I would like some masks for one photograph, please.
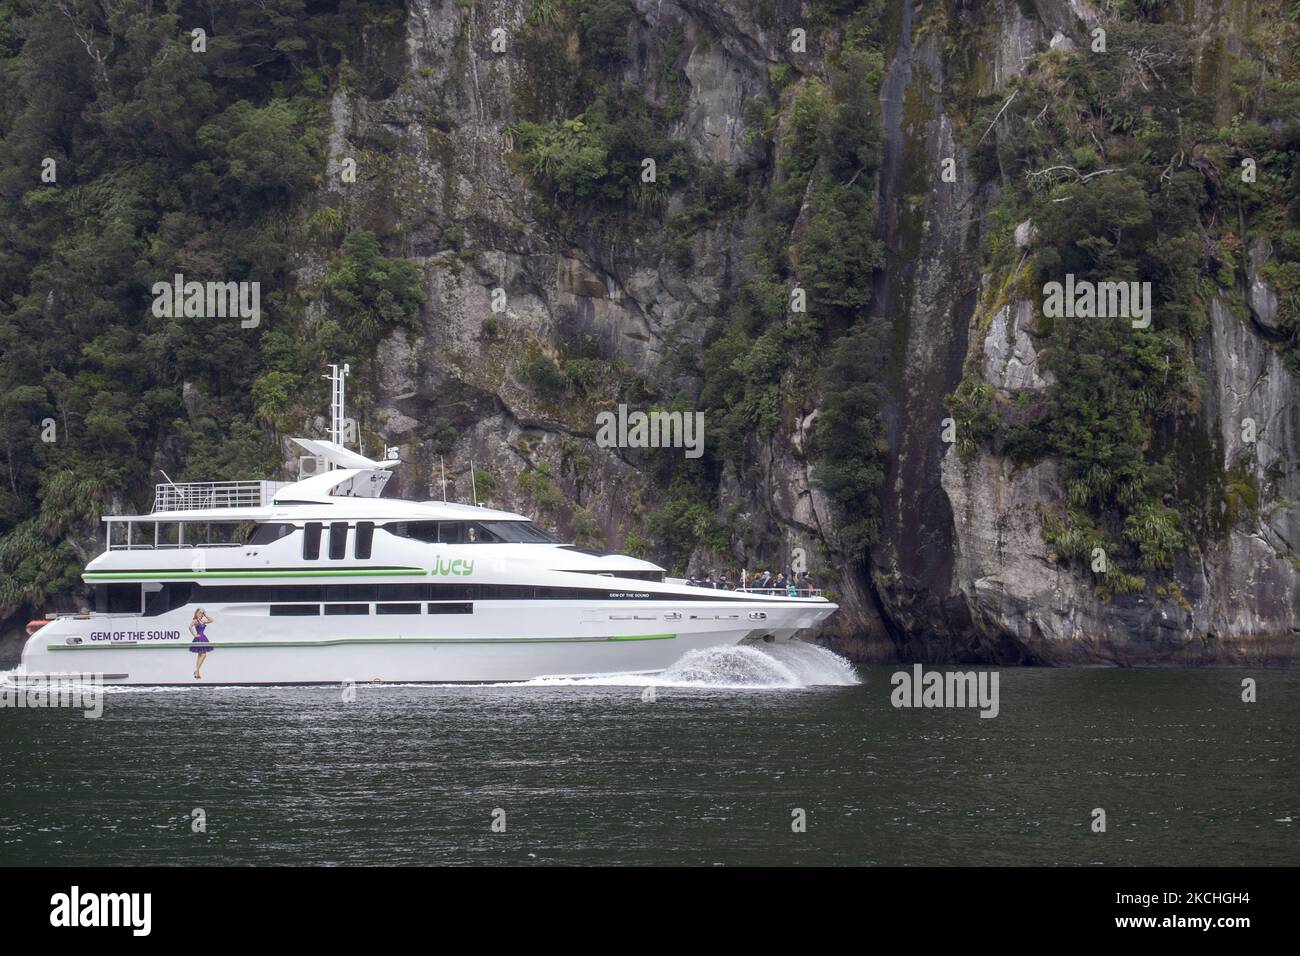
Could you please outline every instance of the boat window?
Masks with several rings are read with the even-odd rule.
[[[323,596],[324,600],[348,603],[369,603],[380,598],[384,586],[369,584],[347,584],[343,585],[326,585],[322,587]]]
[[[314,604],[287,604],[283,605],[271,605],[269,610],[270,616],[314,616],[320,614],[320,605]]]
[[[130,584],[111,584],[94,586],[95,611],[101,613],[141,613],[142,605],[142,586],[138,583]]]
[[[381,615],[396,614],[412,614],[416,615],[420,614],[421,608],[419,603],[381,603],[376,605],[376,613]]]
[[[264,523],[256,526],[255,530],[248,540],[248,545],[267,545],[291,534],[294,530],[294,525],[286,523]]]
[[[628,578],[662,583],[664,579],[664,571],[586,569],[562,569],[569,573],[593,574],[603,576],[611,576],[621,578]]]
[[[558,539],[531,522],[523,521],[499,521],[497,522],[483,522],[478,525],[479,529],[486,532],[499,542],[512,543],[558,543]]]
[[[358,522],[356,528],[356,535],[354,549],[356,559],[370,559],[372,552],[373,532],[375,527],[373,522]]]
[[[475,585],[447,585],[435,584],[429,585],[426,594],[427,599],[458,600],[468,600],[480,595],[481,586]]]
[[[241,604],[302,605],[314,608],[322,601],[346,604],[437,602],[459,603],[489,600],[512,600],[643,599],[673,601],[748,601],[710,589],[691,589],[692,593],[627,590],[625,586],[613,590],[607,581],[600,581],[601,587],[567,587],[514,584],[426,583],[273,584],[225,585],[195,584],[187,601],[179,591],[168,603],[202,605]],[[123,593],[139,601],[139,584],[116,586],[133,590]],[[106,599],[97,597],[104,585],[96,585],[97,602]],[[139,604],[132,604],[129,610],[138,613]],[[588,580],[597,585],[593,574]],[[168,588],[185,586],[172,583]],[[150,601],[161,599],[151,594]]]
[[[190,596],[195,586],[192,582],[174,582],[161,585],[159,590],[146,594],[146,603],[145,616],[157,616],[184,606],[190,602]]]
[[[186,543],[215,545],[228,544],[245,544],[254,526],[246,522],[210,522],[206,521],[201,524],[197,522],[187,522],[186,535]]]
[[[328,555],[331,560],[339,560],[344,558],[346,554],[346,546],[348,527],[347,522],[331,522],[330,529]]]
[[[416,521],[412,522],[396,522],[383,525],[383,529],[394,535],[428,543],[458,544],[467,543],[466,522],[444,521]],[[480,538],[480,533],[475,531],[476,540]]]
[[[473,603],[456,603],[443,602],[428,604],[428,614],[469,614],[473,613]]]
[[[365,615],[369,614],[369,604],[327,604],[323,606],[325,615]]]
[[[439,523],[434,521],[418,521],[416,522],[396,522],[383,525],[382,529],[394,535],[428,543],[439,543]]]
[[[303,560],[317,560],[320,555],[320,543],[322,528],[321,522],[308,522],[304,527],[303,550]]]
[[[202,604],[275,603],[292,603],[330,601],[345,603],[354,603],[378,601],[425,601],[430,597],[427,585],[411,584],[359,584],[325,585],[259,584],[255,585],[202,585],[193,602]]]

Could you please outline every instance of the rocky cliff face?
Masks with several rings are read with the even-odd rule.
[[[941,564],[937,573],[903,573],[909,606],[919,593],[923,610],[906,628],[916,654],[931,658],[1063,663],[1233,662],[1295,659],[1300,642],[1300,587],[1295,536],[1297,463],[1295,436],[1300,424],[1300,389],[1273,348],[1219,297],[1210,306],[1210,327],[1197,356],[1206,381],[1204,418],[1191,429],[1206,432],[1214,457],[1195,466],[1236,475],[1260,493],[1259,509],[1233,518],[1220,539],[1207,541],[1204,552],[1178,569],[1186,590],[1175,598],[1131,594],[1104,603],[1086,579],[1063,565],[1043,538],[1042,509],[1063,503],[1063,485],[1051,462],[1020,469],[987,449],[964,463],[954,448],[924,444],[931,458],[938,458],[940,496],[925,477],[899,487],[901,499],[912,486],[918,515],[928,510],[935,531],[921,538],[943,548],[942,536],[950,526],[951,568]],[[976,313],[966,307],[972,354],[980,377],[1003,394],[1042,394],[1053,378],[1040,364],[1032,332],[1035,303],[1018,299],[999,308],[982,330]],[[1098,22],[1096,11],[1085,4],[1035,3],[1038,28],[1004,4],[994,82],[1017,73],[1015,59],[1047,41],[1054,47],[1084,41],[1084,29]],[[1235,42],[1234,21],[1222,4],[1189,4],[1189,19],[1208,39],[1211,21],[1222,28],[1229,47]],[[1256,282],[1252,265],[1249,296],[1260,328],[1270,331],[1272,290]],[[915,301],[911,314],[932,314],[954,301],[952,293]],[[955,217],[944,217],[936,198],[929,209],[940,235],[963,230]],[[923,340],[956,350],[967,340],[952,330],[945,340],[928,333]],[[1033,246],[1032,222],[1015,230],[1017,247]],[[942,615],[947,627],[925,628],[925,615]],[[910,536],[892,543],[898,553],[919,539]],[[1253,438],[1242,444],[1243,422]],[[920,532],[924,516],[911,526]]]
[[[979,247],[999,186],[978,184],[952,103],[1001,94],[1034,54],[1085,42],[1100,13],[1084,0],[1000,0],[959,10],[971,34],[960,57],[908,2],[886,7],[892,46],[879,97],[884,152],[878,179],[881,235],[887,252],[869,311],[891,323],[893,375],[884,406],[889,461],[879,539],[868,560],[821,574],[844,605],[831,638],[858,656],[1019,662],[1194,662],[1289,657],[1300,642],[1296,554],[1300,541],[1300,388],[1263,336],[1276,308],[1253,265],[1248,311],[1216,298],[1198,360],[1206,382],[1199,428],[1214,456],[1203,465],[1245,479],[1259,494],[1206,549],[1183,560],[1177,598],[1133,593],[1103,602],[1087,577],[1058,560],[1043,537],[1041,509],[1063,500],[1062,483],[1051,461],[1020,469],[987,448],[964,460],[940,438],[947,396],[970,366],[995,390],[1032,393],[1051,386],[1034,340],[1035,303],[1015,298],[981,319],[981,291],[1006,277],[980,275]],[[523,29],[538,7],[529,0],[411,0],[401,49],[375,49],[371,68],[387,81],[335,96],[331,113],[330,199],[353,225],[397,237],[391,250],[421,264],[428,296],[419,334],[395,334],[383,343],[364,411],[366,428],[404,449],[400,493],[437,496],[444,460],[454,495],[469,498],[468,463],[491,474],[494,504],[537,513],[612,550],[625,547],[659,493],[642,458],[596,445],[592,403],[539,400],[517,374],[519,359],[580,341],[658,394],[699,392],[673,356],[698,349],[731,288],[746,275],[757,208],[752,190],[734,215],[693,234],[688,265],[666,255],[650,236],[600,229],[576,234],[551,228],[517,159],[509,127],[563,78],[566,66],[519,52]],[[658,106],[676,103],[672,132],[697,158],[737,170],[756,150],[745,103],[770,95],[774,67],[790,68],[798,79],[827,76],[825,31],[814,8],[788,3],[635,0],[621,79]],[[739,563],[788,565],[795,549],[820,555],[834,525],[833,511],[812,478],[814,405],[785,410],[775,437],[756,442],[751,465],[723,464],[718,506],[745,515],[762,550],[696,551],[692,569]],[[1209,35],[1211,21],[1232,35],[1232,11],[1206,0],[1186,5],[1186,20]],[[357,161],[357,182],[341,186],[337,173],[347,157]],[[790,50],[790,29],[808,26],[807,52]],[[1242,421],[1256,422],[1258,440],[1242,444]],[[321,267],[307,255],[300,274],[308,281]],[[451,425],[454,441],[433,433],[436,420]],[[1027,249],[1035,241],[1029,224],[1016,237]]]
[[[390,64],[396,89],[379,99],[339,93],[332,109],[331,174],[350,156],[358,161],[357,183],[332,187],[349,222],[402,235],[401,253],[422,265],[427,280],[428,302],[419,336],[395,335],[380,349],[381,383],[371,396],[368,426],[402,446],[414,464],[400,477],[402,493],[441,494],[439,459],[427,434],[428,423],[440,417],[462,432],[454,447],[444,450],[452,494],[469,497],[468,462],[494,476],[496,503],[532,511],[537,503],[518,486],[521,472],[541,467],[551,474],[564,499],[551,517],[572,534],[575,509],[590,509],[605,545],[620,548],[647,505],[647,482],[619,449],[597,448],[590,405],[539,402],[518,379],[515,365],[531,348],[553,357],[564,342],[594,342],[604,361],[617,361],[664,393],[699,385],[673,377],[672,353],[697,350],[722,297],[746,267],[746,218],[696,235],[688,269],[667,261],[643,235],[558,235],[538,222],[535,194],[513,160],[509,125],[518,119],[543,66],[513,50],[532,5],[516,0],[460,6],[451,1],[423,0],[410,4],[403,59]],[[749,4],[638,3],[632,26],[632,52],[621,79],[661,107],[668,97],[665,76],[681,76],[688,87],[674,131],[698,158],[735,168],[746,156],[744,103],[767,92],[768,66],[786,59],[777,49],[787,31],[760,27]],[[811,552],[830,517],[811,485],[804,453],[808,423],[799,423],[763,452],[762,473],[744,487],[734,483],[723,489],[724,503],[774,514],[783,527],[782,558],[799,545]],[[505,29],[507,53],[492,52],[492,30]],[[503,290],[505,310],[493,311],[493,290]]]
[[[1235,521],[1222,540],[1211,542],[1199,560],[1180,569],[1186,587],[1180,600],[1130,594],[1103,604],[1088,581],[1062,567],[1042,535],[1041,509],[1062,502],[1062,485],[1050,462],[1020,471],[998,456],[983,452],[968,463],[951,451],[942,463],[942,485],[954,512],[957,587],[984,655],[1047,663],[1246,663],[1295,659],[1300,631],[1300,597],[1295,559],[1297,429],[1300,424],[1300,390],[1273,351],[1217,298],[1212,302],[1209,344],[1204,356],[1209,375],[1206,419],[1217,455],[1203,467],[1238,472],[1263,491],[1264,507]],[[1008,352],[1001,339],[985,340],[986,370]],[[1242,423],[1248,420],[1269,425],[1254,443],[1242,444]],[[948,653],[961,654],[961,645],[953,643]]]

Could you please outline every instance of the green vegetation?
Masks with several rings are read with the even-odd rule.
[[[562,510],[567,504],[567,498],[556,482],[548,466],[543,465],[538,467],[526,469],[519,477],[517,484],[518,488],[528,499],[535,515],[547,523],[554,525]]]
[[[374,346],[384,334],[395,328],[418,329],[419,308],[425,297],[418,268],[408,260],[388,258],[382,255],[378,239],[369,231],[356,231],[347,236],[337,257],[330,263],[323,285],[337,319],[330,319],[344,330],[352,345],[347,352],[353,352]]]
[[[981,178],[1001,180],[1004,195],[985,248],[986,272],[1011,277],[1022,254],[1009,240],[1014,223],[1032,218],[1039,236],[1031,249],[1032,289],[1072,273],[1078,281],[1150,281],[1154,299],[1150,329],[1133,329],[1125,319],[1040,319],[1036,345],[1055,382],[1044,397],[1027,403],[999,399],[972,368],[950,400],[965,455],[987,443],[1025,464],[1047,457],[1059,463],[1070,511],[1045,520],[1045,532],[1059,556],[1086,566],[1092,547],[1105,547],[1111,564],[1099,588],[1110,594],[1145,586],[1124,567],[1170,570],[1179,554],[1221,526],[1223,490],[1201,467],[1179,467],[1178,449],[1196,441],[1201,385],[1192,350],[1206,328],[1209,300],[1218,295],[1240,304],[1245,283],[1245,250],[1258,238],[1270,239],[1276,256],[1263,272],[1278,287],[1286,339],[1281,346],[1296,359],[1294,232],[1300,211],[1300,81],[1296,80],[1297,30],[1280,20],[1264,18],[1232,67],[1244,82],[1222,89],[1198,74],[1195,39],[1187,28],[1164,20],[1164,3],[1129,3],[1130,22],[1108,21],[1107,54],[1046,52],[1036,58],[1013,88],[981,104],[966,134]],[[1242,160],[1249,155],[1257,165],[1257,182],[1242,183]],[[1002,290],[980,306],[984,323],[1002,303]],[[1217,120],[1227,102],[1235,115],[1227,128]],[[1280,51],[1283,59],[1264,71],[1260,62]]]
[[[709,321],[702,354],[685,348],[674,357],[680,374],[701,382],[698,398],[673,397],[684,411],[704,410],[709,434],[704,459],[657,464],[654,479],[668,493],[646,520],[657,554],[682,571],[692,540],[720,552],[747,532],[737,518],[716,518],[718,478],[724,461],[744,470],[756,460],[762,443],[795,414],[806,414],[820,393],[853,396],[822,412],[813,441],[830,447],[830,462],[818,470],[846,527],[843,544],[856,558],[876,533],[882,450],[874,432],[879,383],[854,366],[869,335],[861,315],[884,257],[876,236],[875,188],[881,140],[876,111],[884,58],[879,30],[884,4],[834,1],[819,4],[818,22],[840,21],[828,82],[797,78],[788,63],[773,66],[772,96],[745,106],[750,153],[736,170],[697,161],[668,130],[682,110],[686,84],[677,67],[686,34],[676,29],[646,41],[662,44],[664,111],[618,80],[632,9],[624,0],[534,0],[523,45],[533,89],[524,96],[523,118],[510,127],[517,162],[539,191],[548,223],[589,247],[597,235],[614,244],[644,230],[647,218],[667,260],[684,269],[692,264],[696,237],[757,201],[761,213],[746,282],[725,294],[720,317]],[[572,359],[530,351],[513,367],[517,378],[544,402],[589,394],[594,386]],[[850,331],[830,372],[821,371],[823,350]],[[644,159],[655,159],[655,183],[641,181]],[[797,286],[805,298],[796,311],[791,293]],[[762,194],[754,191],[770,179],[775,183]],[[671,195],[676,210],[663,220]]]
[[[660,215],[671,192],[684,184],[690,172],[689,153],[681,142],[669,136],[668,126],[681,103],[666,111],[651,105],[639,89],[623,86],[616,76],[629,52],[628,43],[634,12],[628,0],[534,0],[521,45],[532,83],[521,103],[523,118],[509,126],[517,163],[530,176],[547,202],[545,213],[558,228],[589,227],[593,219],[617,222],[630,215]],[[679,33],[660,39],[668,46],[683,42]],[[645,160],[654,160],[653,180],[649,182]],[[670,87],[677,82],[675,75],[666,78]]]
[[[138,509],[160,466],[178,479],[262,477],[279,465],[279,451],[257,423],[283,426],[296,407],[315,405],[327,339],[301,334],[306,303],[289,292],[291,232],[324,167],[324,98],[342,78],[364,87],[371,79],[348,63],[364,39],[401,24],[402,3],[306,4],[301,0],[215,5],[187,2],[134,6],[128,11],[86,1],[0,0],[0,416],[3,479],[0,483],[0,618],[74,588],[81,565],[95,550],[96,514],[111,501]],[[382,326],[408,320],[412,303],[405,271],[354,232],[331,268],[331,289],[353,358]],[[243,329],[239,320],[154,316],[151,287],[179,273],[197,281],[258,281],[262,289],[259,326]],[[332,240],[342,225],[337,216],[323,215],[312,227]],[[190,28],[201,23],[207,32],[207,52],[192,52]]]
[[[522,382],[542,398],[552,401],[556,401],[563,397],[570,384],[554,360],[534,349],[516,364],[515,373]]]
[[[755,442],[767,439],[794,413],[804,413],[820,393],[822,404],[815,432],[816,480],[824,486],[838,514],[842,556],[858,560],[876,538],[884,452],[876,421],[884,365],[881,361],[883,333],[861,316],[884,255],[876,236],[875,181],[880,151],[880,128],[874,108],[883,71],[881,51],[871,46],[838,50],[829,85],[807,79],[783,95],[784,113],[774,188],[767,198],[750,280],[738,290],[728,315],[710,331],[699,372],[704,382],[699,402],[708,415],[713,441],[723,459],[746,462],[758,452]],[[797,310],[796,289],[802,290],[804,311]],[[862,43],[863,29],[846,31]]]
[[[880,492],[885,478],[885,456],[887,448],[878,414],[884,391],[885,365],[877,360],[884,347],[884,324],[861,327],[837,341],[832,348],[823,375],[823,398],[815,429],[815,441],[821,456],[814,476],[837,507],[837,550],[841,556],[863,556],[878,537]]]
[[[645,524],[657,546],[656,551],[663,556],[664,563],[673,573],[684,574],[691,551],[699,545],[719,553],[727,548],[728,536],[722,524],[718,521],[711,503],[713,492],[701,468],[685,467],[669,486],[664,504],[648,515]]]
[[[576,117],[555,123],[517,122],[510,128],[520,160],[553,205],[553,214],[560,216],[606,209],[633,209],[643,212],[658,212],[666,203],[668,194],[686,177],[690,167],[683,145],[666,137],[661,116],[642,99],[630,93],[612,105],[602,96]],[[654,162],[653,181],[644,181],[648,173],[647,159]]]
[[[96,514],[111,502],[134,508],[160,466],[177,479],[259,477],[280,465],[275,438],[320,405],[324,360],[361,361],[395,330],[416,329],[424,294],[420,270],[400,256],[381,214],[359,224],[323,185],[329,95],[344,87],[385,99],[390,78],[372,51],[398,37],[405,10],[397,0],[208,5],[186,0],[117,12],[89,0],[0,0],[0,450],[0,617],[74,588]],[[719,264],[717,308],[702,303],[682,320],[672,363],[654,389],[588,342],[529,343],[519,322],[483,315],[482,347],[546,414],[576,416],[612,399],[705,413],[708,437],[702,460],[660,455],[646,465],[656,497],[625,546],[682,570],[698,543],[718,554],[775,548],[738,502],[720,507],[719,486],[767,467],[772,437],[799,435],[799,452],[836,513],[835,559],[862,560],[879,535],[887,449],[880,414],[904,320],[865,316],[886,259],[878,235],[879,102],[892,9],[881,0],[811,0],[810,56],[769,64],[769,93],[743,105],[744,154],[734,166],[691,155],[680,128],[688,103],[686,26],[644,36],[630,0],[531,0],[511,47],[520,75],[509,138],[513,161],[535,189],[540,223],[614,274],[634,254],[643,266],[686,270],[713,231],[744,232],[749,260]],[[1123,321],[1041,320],[1032,333],[1053,385],[1041,394],[999,395],[972,367],[948,400],[963,458],[986,448],[1022,464],[1056,461],[1067,492],[1064,505],[1043,515],[1044,535],[1060,559],[1090,569],[1098,548],[1108,557],[1097,587],[1104,597],[1154,587],[1177,600],[1172,574],[1200,540],[1260,511],[1260,491],[1242,470],[1206,475],[1201,371],[1194,360],[1216,294],[1242,307],[1250,249],[1272,248],[1260,272],[1279,294],[1276,346],[1300,375],[1300,18],[1292,2],[1261,0],[1233,51],[1177,23],[1183,12],[1167,0],[1123,0],[1106,6],[1109,53],[1043,51],[1009,89],[978,100],[987,69],[980,59],[977,5],[921,0],[917,31],[960,65],[941,85],[981,185],[998,184],[1000,203],[986,218],[980,336],[997,310],[1060,279],[1152,282],[1154,323],[1137,331]],[[260,324],[152,314],[151,285],[181,272],[189,279],[261,282]],[[569,521],[578,541],[600,547],[605,535],[581,495],[590,455],[570,441],[557,476],[544,467],[526,468],[517,485],[541,517]],[[474,266],[482,230],[464,216],[441,235],[458,268]],[[292,280],[304,238],[319,257],[312,300]],[[923,190],[917,131],[902,160],[908,201]],[[445,144],[454,125],[444,104],[428,102],[429,136]],[[439,417],[421,435],[438,452],[452,448],[457,428]],[[663,64],[639,89],[623,79],[645,57]],[[1014,225],[1031,218],[1038,236],[1027,254],[1012,242]],[[784,30],[780,5],[758,4],[764,29]],[[189,29],[203,23],[208,52],[191,53]],[[714,43],[696,10],[691,43]],[[445,177],[444,210],[453,207],[458,171]],[[495,494],[495,478],[477,472],[479,499]],[[915,99],[907,101],[905,124],[921,129]]]

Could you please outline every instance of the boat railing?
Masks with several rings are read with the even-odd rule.
[[[111,551],[132,550],[179,550],[201,548],[231,548],[246,547],[246,542],[215,542],[200,540],[181,542],[174,541],[153,543],[139,540],[127,542],[109,540],[106,549]]]
[[[790,588],[778,588],[774,587],[768,588],[742,587],[729,588],[722,589],[745,593],[784,596],[790,596]],[[801,597],[824,597],[824,590],[819,588],[796,588],[794,596]],[[708,588],[712,585],[696,581],[691,583],[695,586]]]
[[[276,481],[227,481],[223,482],[207,482],[159,483],[155,487],[154,513],[244,507],[265,507],[272,504],[277,491],[289,483]]]

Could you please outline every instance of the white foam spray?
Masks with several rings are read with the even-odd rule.
[[[805,642],[795,640],[761,645],[730,645],[689,651],[665,670],[657,674],[596,676],[581,678],[543,678],[526,682],[526,686],[598,685],[728,689],[797,689],[815,686],[849,686],[862,682],[848,660],[828,650]]]

